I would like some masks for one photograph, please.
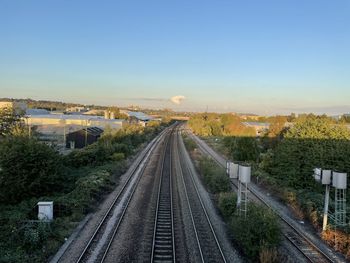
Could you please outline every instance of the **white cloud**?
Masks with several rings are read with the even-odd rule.
[[[173,102],[173,103],[178,105],[181,104],[182,100],[186,99],[185,98],[185,96],[179,95],[175,96],[174,96],[170,98],[170,101]]]

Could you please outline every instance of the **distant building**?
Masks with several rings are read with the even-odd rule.
[[[251,120],[258,121],[261,116],[253,114],[239,114],[239,117],[244,120]]]
[[[25,102],[9,101],[0,101],[0,109],[8,108],[13,109],[19,114],[21,113],[25,113],[25,112],[27,108],[27,104]]]
[[[86,107],[80,106],[74,106],[76,107],[72,107],[66,108],[66,112],[85,112],[88,110],[84,108]]]
[[[245,126],[254,128],[256,132],[256,135],[259,136],[263,135],[264,133],[268,131],[270,124],[271,123],[261,122],[243,122],[243,123]]]
[[[50,114],[50,112],[48,110],[44,109],[28,109],[27,108],[26,113],[27,116],[32,115],[41,115]]]
[[[102,110],[92,109],[88,111],[83,113],[85,115],[94,115],[103,116],[104,114],[104,110]]]
[[[122,113],[126,114],[129,118],[129,122],[132,123],[137,123],[141,125],[142,126],[146,126],[149,121],[154,120],[154,118],[142,112],[128,111],[123,111]]]
[[[81,129],[77,131],[69,133],[66,136],[66,148],[74,149],[77,148],[82,148],[95,142],[99,139],[103,132],[103,129],[101,129],[97,127],[89,127],[87,128]]]
[[[115,119],[111,120],[109,119],[105,119],[100,116],[78,115],[54,114],[44,114],[42,115],[28,115],[28,120],[31,125],[38,126],[57,125],[61,126],[65,125],[70,126],[68,125],[89,126],[95,126],[103,129],[107,127],[119,129],[122,128],[123,122],[125,120]]]

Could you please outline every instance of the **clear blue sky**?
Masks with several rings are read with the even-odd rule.
[[[266,114],[307,111],[335,113],[350,112],[350,0],[271,0],[183,1],[94,1],[80,0],[40,1],[0,0],[0,97],[47,99],[85,103],[125,105],[136,104],[152,107],[170,107],[177,110],[200,110],[253,112]],[[187,97],[178,105],[171,103],[168,99],[177,94]]]

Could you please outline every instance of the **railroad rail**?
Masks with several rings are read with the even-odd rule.
[[[247,189],[262,203],[266,206],[273,210],[279,218],[283,221],[285,225],[283,233],[285,237],[293,246],[297,248],[307,261],[314,263],[327,262],[337,262],[319,248],[304,234],[294,226],[280,213],[276,210],[272,208],[270,204],[258,193],[250,187]],[[223,159],[221,160],[214,154],[201,144],[204,144],[194,135],[189,132],[188,133],[194,140],[202,152],[208,155],[222,167],[226,168],[226,160],[220,156]],[[230,179],[231,184],[237,188],[237,185]]]
[[[214,229],[211,221],[209,217],[205,206],[196,184],[192,170],[188,167],[188,161],[183,153],[182,155],[180,150],[185,151],[183,143],[179,146],[179,137],[181,136],[177,131],[176,138],[177,148],[180,153],[176,152],[177,154],[177,163],[182,165],[180,170],[179,169],[184,187],[185,194],[191,217],[192,223],[196,237],[198,247],[202,263],[203,262],[220,262],[220,258],[222,262],[227,262],[224,254]],[[184,176],[182,169],[185,169],[186,176]],[[215,252],[214,247],[218,248]]]
[[[173,197],[172,190],[173,192],[172,183],[172,166],[171,145],[169,142],[171,139],[171,134],[170,137],[166,142],[164,153],[162,157],[162,161],[160,173],[161,173],[159,186],[158,191],[158,195],[156,209],[152,247],[151,258],[151,262],[176,262],[175,238],[174,227]]]
[[[150,155],[163,137],[167,136],[170,130],[166,129],[151,142],[146,148],[142,155],[137,159],[135,164],[133,165],[129,175],[119,192],[113,200],[107,211],[102,218],[88,242],[85,246],[76,263],[85,262],[104,262],[114,238],[123,219],[125,213],[144,171],[146,166],[145,164],[148,160]],[[114,211],[118,207],[122,210],[116,222],[113,222],[113,231],[107,231],[108,225],[111,218],[113,217]],[[102,240],[105,240],[104,244],[98,243]],[[98,251],[94,251],[98,246]]]

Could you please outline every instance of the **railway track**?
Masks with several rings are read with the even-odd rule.
[[[165,130],[148,145],[142,157],[137,160],[130,173],[117,196],[113,200],[107,211],[96,228],[93,234],[85,246],[76,262],[104,262],[114,238],[123,219],[125,213],[141,178],[149,157],[162,138],[166,137],[170,130]]]
[[[210,219],[207,212],[195,181],[191,170],[188,166],[188,160],[185,159],[184,154],[181,154],[181,150],[185,150],[184,145],[180,145],[179,138],[181,136],[177,131],[176,138],[176,142],[178,151],[177,154],[176,163],[181,164],[181,168],[179,169],[185,192],[185,194],[190,213],[191,218],[201,259],[201,262],[227,262],[225,256],[221,247]]]
[[[169,141],[172,139],[168,139],[166,142],[164,153],[162,157],[161,172],[156,209],[152,247],[151,258],[151,262],[176,262],[175,238],[174,227],[173,197],[172,176],[172,167],[171,144]]]
[[[306,260],[313,263],[328,262],[337,262],[339,260],[333,259],[314,244],[308,237],[295,227],[294,227],[292,223],[276,210],[272,208],[270,204],[265,201],[263,197],[253,189],[249,186],[248,189],[253,195],[257,199],[263,204],[273,210],[276,214],[283,222],[283,234],[288,241],[304,256]],[[196,137],[189,132],[188,133],[194,140],[197,144],[201,151],[208,155],[222,167],[226,168],[226,160],[220,156],[214,154],[214,150],[209,150],[203,146],[201,141]],[[230,179],[232,185],[237,188],[237,185]]]

